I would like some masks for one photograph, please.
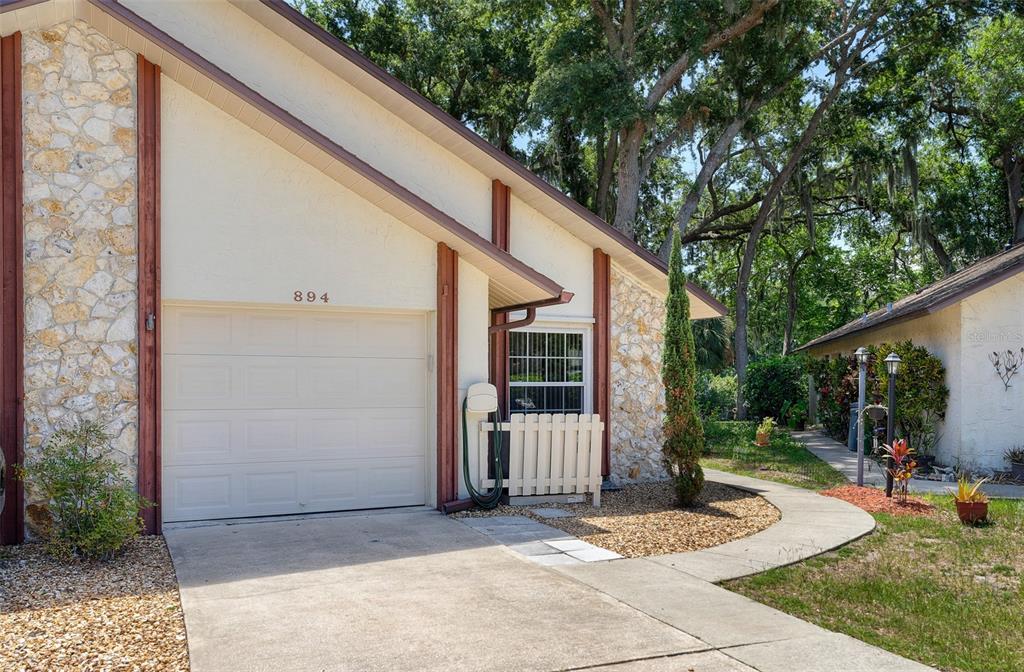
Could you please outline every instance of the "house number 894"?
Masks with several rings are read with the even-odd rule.
[[[293,294],[293,301],[299,303],[303,302],[310,303],[314,303],[318,301],[325,304],[329,303],[329,298],[327,293],[325,292],[317,296],[317,292],[311,290],[304,292],[296,289]]]

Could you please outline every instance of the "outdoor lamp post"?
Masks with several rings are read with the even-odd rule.
[[[857,446],[857,486],[863,487],[864,483],[864,416],[866,389],[867,364],[869,357],[869,352],[865,347],[859,347],[854,354],[859,365],[858,402],[857,407],[858,411],[856,436]]]
[[[896,380],[902,360],[894,351],[888,355],[884,361],[888,377],[888,401],[887,424],[887,445],[892,446],[894,441],[895,421],[895,402]],[[886,484],[885,493],[887,497],[891,497],[893,490],[893,477],[891,471],[893,465],[891,456],[887,456],[886,461],[887,468],[886,473]]]

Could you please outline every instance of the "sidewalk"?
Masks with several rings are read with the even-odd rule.
[[[809,451],[841,472],[852,483],[856,483],[857,467],[857,454],[848,450],[847,446],[816,430],[792,432],[791,437],[805,445]],[[909,485],[910,492],[929,494],[948,494],[955,487],[954,483],[915,479],[911,479]],[[985,483],[981,488],[989,497],[1018,499],[1024,499],[1024,486]],[[865,459],[864,485],[885,488],[885,473],[876,462],[870,459]]]
[[[632,559],[597,558],[590,562],[563,557],[547,546],[573,543],[566,533],[524,517],[464,519],[460,521],[535,563],[624,604],[693,638],[695,650],[593,668],[605,672],[675,672],[688,669],[703,672],[908,672],[927,672],[933,669],[847,636],[835,633],[722,588],[715,583],[794,563],[843,545],[873,530],[875,518],[849,503],[793,486],[707,469],[707,479],[759,494],[779,509],[781,521],[749,537],[699,551]]]

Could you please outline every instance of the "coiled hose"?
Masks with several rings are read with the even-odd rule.
[[[467,418],[467,403],[468,399],[464,399],[462,411],[463,466],[464,481],[473,502],[484,509],[491,509],[497,506],[501,498],[503,487],[502,456],[502,433],[500,429],[502,420],[499,407],[495,412],[497,418],[496,429],[494,433],[494,460],[495,488],[486,494],[482,493],[475,488],[470,475]]]

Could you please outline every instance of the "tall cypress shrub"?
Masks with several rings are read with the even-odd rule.
[[[679,505],[685,507],[693,505],[704,486],[704,476],[698,461],[705,443],[704,430],[697,410],[695,389],[696,371],[694,340],[690,320],[690,310],[679,238],[674,233],[669,269],[669,288],[666,300],[666,311],[662,365],[662,379],[665,390],[666,406],[664,429],[663,459],[667,470],[674,483]]]

